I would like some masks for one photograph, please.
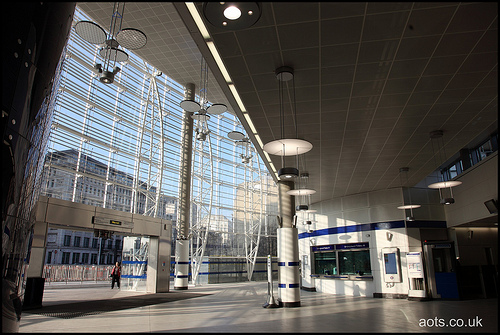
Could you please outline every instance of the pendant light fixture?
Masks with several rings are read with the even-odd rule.
[[[300,177],[298,183],[299,187],[295,189],[287,191],[287,194],[295,196],[299,199],[299,203],[296,207],[296,211],[307,211],[309,208],[309,199],[310,195],[317,193],[315,190],[307,188],[307,182],[310,175],[306,172],[300,174]]]
[[[408,186],[408,190],[409,204],[405,204],[403,195],[403,205],[396,208],[405,210],[408,209],[410,210],[410,216],[407,216],[406,219],[408,221],[415,221],[413,214],[413,209],[421,207],[421,205],[416,204],[412,204],[411,195],[411,190],[409,186]],[[403,186],[402,175],[404,172],[406,176],[406,185],[408,185],[408,175],[409,168],[407,167],[403,167],[399,169],[400,183],[403,190]]]
[[[279,85],[280,122],[281,138],[270,142],[264,145],[263,150],[269,154],[274,155],[282,156],[282,168],[278,170],[278,177],[285,180],[298,177],[299,176],[299,172],[297,168],[285,165],[285,156],[296,156],[298,161],[298,156],[312,150],[312,144],[309,142],[298,138],[297,135],[298,134],[295,104],[295,86],[293,69],[290,67],[284,66],[277,69],[275,72]],[[293,117],[294,121],[296,136],[295,138],[285,138],[284,133],[284,98],[285,82],[288,82],[292,80],[292,87],[293,99],[292,108],[294,113]]]
[[[463,183],[460,181],[445,181],[442,172],[441,174],[441,178],[439,176],[439,167],[436,170],[436,179],[438,182],[428,185],[429,188],[435,189],[439,189],[440,201],[441,204],[449,205],[455,202],[453,195],[452,187],[457,186]],[[443,163],[447,159],[446,154],[444,150],[443,130],[436,130],[431,132],[430,131],[430,135],[433,153],[436,161],[436,167]],[[449,188],[449,196],[445,198],[443,190]],[[437,148],[437,155],[435,152],[434,148],[435,144]],[[441,153],[443,154],[443,158],[441,158]],[[442,181],[438,181],[441,179]]]
[[[76,33],[87,42],[101,46],[99,54],[103,59],[103,64],[96,63],[94,67],[100,74],[99,80],[105,84],[110,84],[114,82],[114,77],[121,69],[115,64],[125,62],[129,59],[128,54],[119,48],[120,46],[127,49],[132,50],[140,49],[146,45],[147,41],[147,37],[142,31],[132,28],[121,29],[122,25],[125,3],[122,4],[120,10],[120,3],[114,3],[110,26],[108,35],[102,27],[90,21],[81,20],[74,27]]]
[[[208,100],[207,96],[208,86],[208,66],[203,56],[201,59],[201,71],[199,102],[187,99],[180,102],[180,107],[184,110],[194,114],[190,116],[196,121],[196,139],[199,140],[204,141],[210,132],[208,128],[208,122],[210,115],[208,114],[216,115],[221,114],[227,111],[227,105],[218,103],[208,106]]]
[[[241,149],[240,157],[241,157],[243,165],[244,164],[248,164],[253,156],[253,155],[250,154],[251,147],[250,146],[250,140],[243,133],[236,131],[231,131],[233,132],[229,132],[227,136],[231,139],[235,141],[235,145]]]

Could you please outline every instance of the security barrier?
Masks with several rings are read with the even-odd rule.
[[[109,276],[110,276],[113,266],[111,265],[44,265],[42,277],[45,278],[45,283],[56,282],[97,282],[110,280]]]

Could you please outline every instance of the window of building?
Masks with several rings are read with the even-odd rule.
[[[97,264],[97,254],[93,253],[91,255],[91,264]]]
[[[84,237],[83,242],[83,246],[84,248],[88,248],[89,247],[89,243],[90,239],[89,237]]]
[[[326,252],[324,253],[319,253],[315,254],[315,258],[314,262],[315,268],[315,274],[321,274],[332,275],[337,274],[336,252]]]
[[[338,253],[339,265],[339,275],[366,275],[371,274],[370,257],[369,250],[357,250],[353,251],[343,251]]]
[[[70,246],[71,235],[70,237],[70,235],[66,235],[65,234],[64,239],[63,245],[66,246]]]
[[[61,263],[64,264],[69,264],[70,257],[70,253],[68,252],[63,252],[62,257]]]
[[[80,253],[73,253],[72,264],[78,264],[80,261]]]
[[[92,248],[98,248],[98,240],[97,238],[93,238],[92,241]]]
[[[52,251],[48,251],[50,252],[47,252],[47,258],[46,262],[47,264],[51,264],[52,260]]]
[[[76,247],[80,247],[80,245],[81,237],[79,236],[75,236],[74,239],[74,246]]]
[[[83,253],[82,256],[82,264],[88,264],[89,262],[89,253]]]

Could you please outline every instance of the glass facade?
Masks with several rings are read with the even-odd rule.
[[[129,60],[122,64],[113,84],[107,85],[100,82],[93,65],[100,62],[99,47],[83,40],[72,30],[65,52],[65,58],[61,72],[61,81],[52,123],[44,171],[43,195],[85,204],[172,220],[175,241],[178,205],[182,110],[178,105],[184,98],[184,87],[129,51]],[[193,138],[192,204],[191,210],[192,225],[202,221],[208,236],[204,257],[240,259],[249,265],[257,263],[255,257],[276,256],[277,203],[277,187],[260,158],[251,145],[252,158],[248,164],[242,161],[240,147],[226,135],[232,131],[245,132],[236,116],[227,112],[220,115],[212,115],[208,122],[210,142],[201,143]],[[76,7],[74,22],[92,19]],[[208,156],[212,174],[201,172]]]

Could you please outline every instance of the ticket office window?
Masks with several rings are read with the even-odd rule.
[[[339,251],[339,271],[341,275],[372,275],[371,271],[370,258],[369,250],[358,250],[354,251]]]
[[[313,273],[319,275],[371,275],[370,253],[368,249],[364,249],[362,250],[339,250],[327,252],[318,252],[314,253],[314,266]]]
[[[315,274],[332,275],[337,274],[336,252],[325,252],[321,253],[314,253]]]

